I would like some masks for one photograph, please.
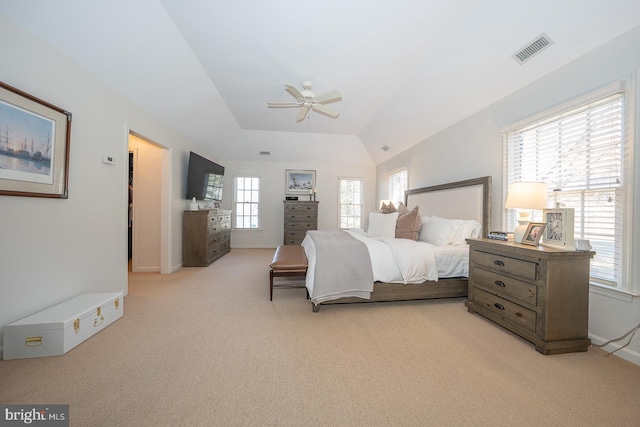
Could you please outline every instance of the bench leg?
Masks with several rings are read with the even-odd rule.
[[[306,270],[302,271],[297,270],[291,271],[279,271],[275,272],[272,268],[270,271],[270,301],[272,301],[274,285],[274,277],[281,277],[285,276],[287,277],[291,276],[296,277],[306,277]],[[296,288],[303,287],[305,288],[306,298],[310,299],[309,293],[307,288],[306,290],[306,285],[298,285],[294,286],[292,285],[288,286],[284,285],[280,285],[283,287]]]

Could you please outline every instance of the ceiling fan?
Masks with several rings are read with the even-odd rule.
[[[325,106],[324,104],[340,101],[342,97],[340,92],[336,90],[317,96],[311,90],[312,86],[310,81],[305,81],[302,83],[303,91],[300,91],[292,85],[285,85],[285,89],[289,94],[295,98],[295,101],[285,102],[267,102],[268,108],[300,108],[297,118],[297,122],[303,121],[310,110],[323,114],[332,118],[337,118],[339,113]]]

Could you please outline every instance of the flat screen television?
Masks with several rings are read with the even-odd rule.
[[[198,200],[204,200],[221,201],[223,190],[224,167],[193,152],[190,152],[187,174],[186,199],[190,200],[194,197]]]

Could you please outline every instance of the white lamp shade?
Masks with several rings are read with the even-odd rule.
[[[543,182],[521,182],[510,184],[505,205],[505,208],[524,209],[532,209],[541,210],[547,208],[547,185]]]

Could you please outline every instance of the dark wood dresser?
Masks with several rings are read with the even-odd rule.
[[[307,230],[316,230],[318,222],[318,201],[292,201],[284,200],[284,245],[300,245],[305,236]]]
[[[543,354],[550,354],[587,351],[590,343],[588,336],[589,280],[590,260],[595,253],[588,251],[570,251],[540,246],[539,247],[487,239],[467,239],[470,246],[468,300],[466,304],[469,312],[480,314],[533,343],[537,351]]]
[[[205,209],[196,211],[184,211],[183,220],[183,226],[182,263],[183,267],[207,266],[230,251],[231,210],[221,210],[217,209],[209,210]]]

